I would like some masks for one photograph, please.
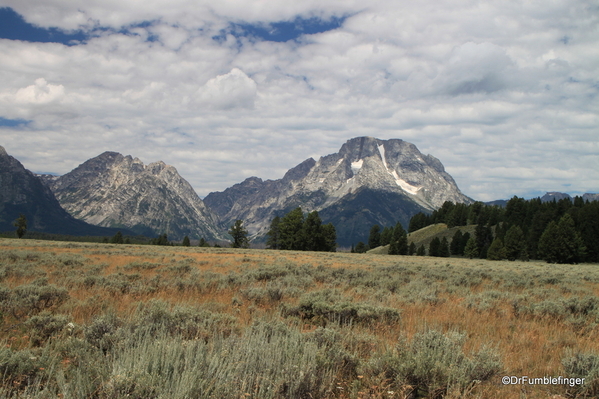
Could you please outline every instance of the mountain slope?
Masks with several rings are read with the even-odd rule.
[[[264,181],[254,176],[222,192],[211,193],[203,200],[227,225],[236,219],[243,219],[250,233],[257,237],[264,235],[268,229],[270,222],[275,215],[281,215],[298,206],[305,211],[317,210],[325,223],[332,222],[337,228],[339,244],[344,246],[363,239],[371,224],[391,225],[399,221],[406,225],[412,215],[421,211],[431,211],[438,208],[446,201],[469,203],[473,201],[461,193],[452,177],[446,173],[440,161],[431,155],[424,155],[412,144],[399,139],[381,140],[370,137],[359,137],[347,141],[338,152],[322,157],[317,161],[311,158],[288,171],[282,179]]]
[[[58,178],[51,178],[46,180],[62,206],[73,216],[92,224],[103,226],[126,227],[140,234],[153,235],[165,233],[172,239],[181,239],[186,235],[195,238],[203,237],[207,239],[221,238],[216,218],[206,207],[188,182],[179,175],[176,169],[161,162],[152,163],[146,166],[139,159],[113,152],[105,152],[100,155],[87,161],[72,171]]]
[[[28,223],[28,231],[33,231],[56,234],[103,236],[110,236],[115,234],[117,230],[94,226],[74,218],[62,208],[49,188],[44,185],[33,173],[28,170],[17,160],[8,154],[4,148],[0,145],[0,231],[14,231],[13,221],[22,213],[26,216]]]

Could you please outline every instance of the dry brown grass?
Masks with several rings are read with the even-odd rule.
[[[581,332],[563,320],[550,317],[520,317],[515,314],[510,301],[502,301],[488,310],[479,310],[465,306],[466,296],[494,289],[514,295],[527,294],[530,288],[500,285],[491,278],[483,278],[481,282],[461,289],[455,293],[448,291],[441,292],[437,303],[409,302],[396,295],[381,296],[380,304],[401,310],[401,321],[393,325],[356,326],[354,330],[379,337],[378,349],[391,348],[402,335],[410,337],[426,328],[433,328],[445,331],[459,330],[467,333],[466,351],[474,352],[486,345],[492,345],[500,350],[505,375],[542,377],[564,375],[561,360],[568,348],[599,353],[599,331],[595,326]],[[192,272],[222,275],[239,275],[247,271],[275,265],[307,266],[315,268],[376,271],[380,268],[402,265],[418,273],[442,271],[449,268],[463,272],[485,269],[491,275],[496,272],[519,275],[525,271],[542,276],[556,266],[537,262],[495,262],[473,259],[414,257],[396,257],[370,254],[324,253],[282,251],[217,249],[213,248],[153,247],[149,246],[88,244],[67,246],[59,243],[3,239],[0,243],[0,252],[13,251],[25,251],[42,255],[70,254],[83,256],[86,266],[101,266],[101,276],[120,274],[145,281],[172,273],[169,267],[186,260],[190,262]],[[179,288],[175,286],[162,287],[154,292],[131,292],[115,293],[98,286],[90,287],[75,286],[69,289],[70,303],[59,311],[69,313],[75,323],[84,324],[101,314],[112,311],[123,317],[131,317],[139,303],[157,299],[180,305],[218,304],[223,311],[237,317],[241,326],[246,326],[261,315],[278,313],[278,302],[255,304],[247,300],[235,305],[233,298],[240,297],[239,287]],[[566,394],[564,387],[502,385],[499,378],[476,387],[465,397],[488,398],[548,398]],[[576,294],[578,289],[599,295],[599,280],[584,281],[581,277],[597,265],[578,265],[563,269],[564,280],[560,296],[566,299]],[[50,284],[63,284],[63,277],[52,277],[64,266],[50,263],[39,267],[47,274]],[[361,295],[348,282],[338,286],[347,295],[367,300],[373,293],[365,290]],[[5,329],[1,333],[4,338],[22,347],[27,341],[16,335],[15,329]],[[7,277],[1,284],[12,287],[31,282],[33,277]],[[360,398],[401,397],[401,393],[385,396],[382,388],[372,393],[363,393]],[[132,262],[157,264],[152,268],[127,268]],[[554,289],[557,285],[535,282],[535,289]],[[316,282],[305,291],[321,290],[326,284]],[[317,327],[307,322],[302,330],[311,331]],[[297,296],[283,300],[289,304],[297,304]],[[254,282],[253,287],[264,287],[267,282]],[[440,281],[441,286],[446,287],[450,280]]]

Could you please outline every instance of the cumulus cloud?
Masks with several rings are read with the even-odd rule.
[[[594,29],[599,13],[583,0],[568,1],[484,4],[450,0],[400,4],[381,0],[368,3],[344,0],[292,2],[236,0],[216,2],[184,0],[156,1],[55,0],[33,1],[5,0],[5,4],[37,26],[86,31],[91,36],[81,45],[0,40],[0,118],[28,120],[32,123],[2,127],[2,145],[31,169],[64,173],[107,149],[137,156],[147,163],[160,159],[175,166],[201,195],[225,188],[254,174],[263,178],[280,178],[286,170],[307,158],[335,152],[348,138],[363,135],[407,140],[440,159],[466,194],[479,200],[534,195],[540,190],[599,191],[598,131],[599,57]],[[326,18],[345,17],[341,26],[316,34],[305,34],[287,42],[271,42],[243,32],[243,26],[266,26],[299,18]]]
[[[198,90],[197,97],[199,101],[202,105],[219,109],[228,109],[240,107],[243,108],[253,108],[255,99],[257,94],[257,87],[256,82],[246,75],[244,72],[237,68],[233,68],[229,73],[217,76],[209,81]]]
[[[57,85],[49,84],[44,78],[36,79],[35,84],[18,90],[14,97],[15,101],[20,104],[46,104],[58,101],[65,97],[65,90],[63,85]]]

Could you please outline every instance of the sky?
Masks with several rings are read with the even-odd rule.
[[[546,191],[562,191],[573,195],[599,191],[599,2],[578,0],[511,0],[496,2],[465,0],[373,1],[341,0],[223,0],[218,2],[201,0],[0,0],[0,145],[33,172],[63,174],[107,150],[140,158],[146,164],[160,160],[174,166],[202,197],[213,191],[220,191],[251,176],[274,180],[302,161],[336,152],[347,139],[360,136],[403,139],[439,159],[465,194],[479,201],[543,195]]]

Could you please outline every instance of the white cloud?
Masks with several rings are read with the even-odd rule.
[[[5,0],[31,23],[68,29],[110,27],[85,43],[71,47],[58,44],[0,40],[0,117],[33,121],[25,127],[2,127],[2,145],[32,170],[63,173],[108,149],[139,157],[146,163],[160,159],[175,166],[201,195],[223,189],[253,174],[263,178],[281,178],[284,171],[311,156],[316,157],[337,151],[346,139],[361,135],[406,139],[441,160],[466,194],[477,199],[504,198],[546,190],[599,191],[598,138],[599,51],[595,27],[599,14],[586,1],[567,1],[483,4],[451,0],[413,3],[341,1],[246,1],[200,2],[188,0],[154,1],[120,0],[35,0],[31,1]],[[230,23],[269,23],[303,17],[349,16],[340,29],[302,37],[284,44],[226,35]]]
[[[198,90],[197,96],[201,104],[207,107],[219,109],[228,109],[240,107],[243,108],[253,108],[255,99],[257,94],[257,87],[256,82],[246,75],[244,72],[237,68],[233,68],[229,73],[217,76],[209,81]]]
[[[65,95],[65,90],[63,85],[57,85],[49,84],[44,78],[36,79],[35,84],[18,90],[14,97],[15,101],[19,104],[47,104],[61,100]]]

